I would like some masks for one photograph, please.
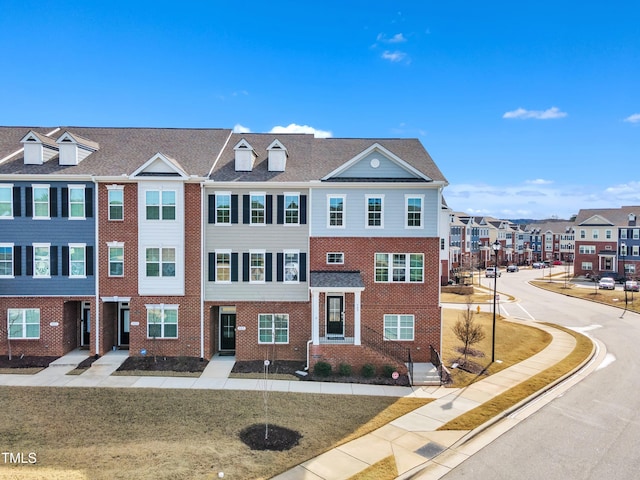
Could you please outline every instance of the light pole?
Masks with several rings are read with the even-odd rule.
[[[624,310],[620,318],[622,318],[627,311],[628,301],[626,283],[626,267],[625,263],[626,249],[626,243],[622,242],[620,245],[620,256],[622,257],[623,275],[623,288],[625,296],[625,305]]]
[[[494,286],[493,305],[493,314],[492,337],[492,348],[491,363],[494,363],[495,359],[495,340],[496,322],[496,318],[497,278],[499,273],[498,266],[498,253],[501,247],[501,243],[497,240],[492,244],[492,248],[495,256]]]

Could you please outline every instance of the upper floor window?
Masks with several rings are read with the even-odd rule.
[[[85,189],[84,184],[80,186],[69,186],[68,191],[68,206],[69,218],[81,219],[85,219]]]
[[[284,251],[283,260],[284,282],[295,283],[299,283],[299,257],[300,255],[298,251]]]
[[[14,244],[0,244],[0,277],[12,277],[14,274],[13,270],[14,258],[13,251],[14,253]]]
[[[39,218],[46,219],[50,218],[50,189],[48,185],[34,185],[32,190],[33,194],[33,218]]]
[[[344,264],[344,253],[342,252],[328,252],[326,255],[327,260],[326,261],[327,264]]]
[[[215,198],[215,224],[231,224],[231,193],[216,193]]]
[[[266,260],[266,252],[262,251],[254,251],[249,253],[250,269],[250,282],[254,282],[259,283],[265,282],[266,274],[265,276]]]
[[[287,224],[296,225],[300,223],[300,209],[299,194],[284,194],[284,223]]]
[[[612,237],[612,230],[608,229],[606,230],[605,231],[605,238],[607,239],[611,239]]]
[[[0,218],[13,218],[13,185],[0,185]]]
[[[405,226],[408,228],[423,228],[423,208],[424,196],[411,196],[407,195],[405,198],[406,205],[405,214]]]
[[[366,224],[367,227],[376,227],[383,228],[383,196],[371,196],[367,195],[365,201],[366,199],[366,209],[367,213]]]
[[[330,195],[327,197],[328,209],[328,227],[345,227],[345,206],[346,200],[345,196],[339,195]]]
[[[84,278],[86,275],[86,246],[83,244],[69,244],[69,277],[80,277]]]
[[[109,277],[122,277],[124,274],[124,244],[114,242],[113,244],[109,245],[108,249],[109,259]]]
[[[115,186],[109,187],[108,194],[108,216],[109,220],[123,220],[124,209],[124,195],[123,186]]]
[[[176,252],[175,248],[161,248],[154,247],[146,249],[146,275],[149,277],[175,277],[176,261]]]
[[[227,283],[231,282],[231,250],[227,251],[215,251],[215,259],[216,263],[215,265],[216,273],[215,280],[218,282],[223,282]]]
[[[581,228],[580,233],[580,239],[586,239],[586,230],[582,230]]]
[[[160,191],[154,190],[148,190],[146,193],[146,216],[147,220],[175,220],[176,216],[176,192],[172,190],[164,190]]]
[[[627,239],[627,229],[621,229],[620,232],[620,239]]]
[[[10,308],[8,311],[8,322],[9,338],[16,339],[38,339],[40,336],[40,309],[14,309]]]
[[[263,193],[251,193],[250,196],[250,224],[255,225],[264,225],[266,222],[266,195]]]
[[[411,282],[423,282],[424,274],[424,254],[389,253],[375,253],[375,282],[398,282],[402,283]]]
[[[640,229],[633,229],[633,239],[639,239],[640,237]]]
[[[51,267],[50,244],[33,244],[33,277],[49,278],[51,275]]]
[[[592,238],[594,239],[598,239],[599,237],[599,230],[595,229],[593,229],[592,232]]]

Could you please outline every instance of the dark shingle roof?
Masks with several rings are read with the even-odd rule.
[[[364,288],[364,283],[359,271],[310,271],[310,288]]]

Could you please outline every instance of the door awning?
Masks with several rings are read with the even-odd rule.
[[[337,291],[352,292],[365,290],[365,286],[360,271],[310,271],[310,289],[313,291]]]

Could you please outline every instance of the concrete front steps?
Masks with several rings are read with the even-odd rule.
[[[435,366],[431,363],[413,363],[413,372],[412,385],[417,386],[437,386],[441,385],[441,382],[439,374]]]

